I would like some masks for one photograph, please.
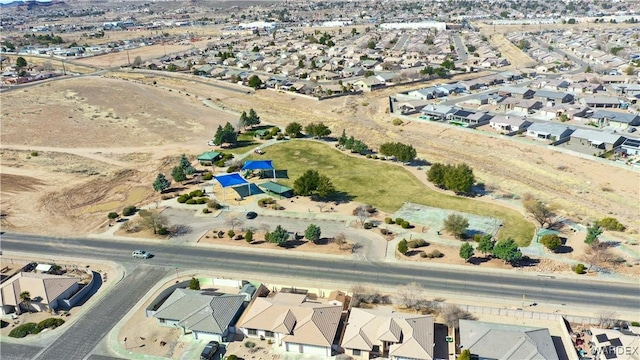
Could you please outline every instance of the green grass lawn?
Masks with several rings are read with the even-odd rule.
[[[223,151],[228,152],[235,154],[242,154],[246,152],[251,150],[256,147],[261,143],[254,138],[254,131],[248,131],[240,134],[238,137],[237,145],[235,147],[226,149]]]
[[[289,179],[277,179],[279,183],[292,187],[295,179],[309,169],[315,169],[330,178],[338,191],[347,193],[355,201],[372,205],[386,212],[393,212],[399,209],[405,201],[441,208],[503,219],[503,227],[499,233],[500,240],[511,236],[521,245],[528,245],[533,237],[534,226],[523,218],[522,214],[508,208],[482,202],[469,198],[453,196],[431,190],[409,172],[399,166],[377,160],[351,157],[328,145],[316,142],[291,140],[265,148],[265,155],[252,155],[247,159],[272,159],[277,170],[287,169]]]

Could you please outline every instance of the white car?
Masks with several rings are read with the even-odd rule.
[[[147,259],[151,257],[151,255],[149,252],[142,250],[134,250],[132,253],[132,257],[134,258],[138,258]]]
[[[208,141],[208,146],[216,146],[215,142],[212,140]]]

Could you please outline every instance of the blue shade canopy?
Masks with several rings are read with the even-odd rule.
[[[272,165],[272,160],[249,160],[244,163],[244,164],[241,170],[274,170],[273,163]]]
[[[218,181],[223,188],[249,184],[247,180],[246,180],[238,173],[232,173],[228,174],[218,175],[214,176],[215,180]]]

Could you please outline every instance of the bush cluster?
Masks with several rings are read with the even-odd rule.
[[[123,216],[129,216],[134,215],[137,210],[137,207],[135,206],[126,206],[125,208],[124,206],[123,213],[122,211]]]
[[[209,208],[203,208],[202,211],[202,213],[207,214],[211,212]]]
[[[389,230],[384,228],[380,228],[380,231],[382,235],[392,235],[392,231]]]
[[[384,220],[385,223],[388,224],[394,224],[394,222],[392,218],[388,217],[387,216]]]
[[[158,229],[157,232],[158,235],[162,235],[163,236],[171,234],[169,229],[165,227],[162,227]]]
[[[193,204],[206,204],[208,199],[201,197],[204,195],[204,191],[200,190],[195,190],[187,194],[180,195],[177,200],[180,203],[184,203],[192,205]],[[197,199],[195,198],[198,197]]]
[[[445,255],[438,250],[433,250],[433,251],[427,254],[425,253],[426,254],[426,258],[440,258],[444,256]]]
[[[26,323],[19,326],[13,329],[9,334],[10,337],[18,338],[22,338],[30,334],[38,334],[43,330],[49,328],[55,329],[65,323],[64,319],[56,318],[49,318],[37,323]]]
[[[585,265],[581,263],[578,264],[572,267],[573,271],[577,274],[583,274],[585,270]]]
[[[213,209],[221,209],[222,207],[222,205],[220,204],[215,200],[212,199],[207,201],[207,207]]]
[[[235,236],[235,232],[233,230],[229,230],[227,233],[227,234],[230,239],[234,237]]]
[[[363,229],[371,229],[373,228],[373,224],[369,222],[365,222],[367,223],[364,223],[363,227],[365,228]]]
[[[410,223],[406,220],[401,223],[400,224],[403,229],[407,229],[411,227]]]
[[[428,246],[428,244],[425,240],[421,239],[416,239],[408,242],[408,247],[412,249]]]
[[[213,178],[213,174],[209,172],[205,172],[207,173],[204,173],[202,178],[206,181],[207,180],[212,180]]]
[[[625,230],[625,226],[621,224],[618,220],[614,218],[608,217],[598,221],[598,224],[603,228],[607,230],[614,231],[623,231]]]
[[[261,207],[267,207],[267,205],[276,204],[276,200],[270,197],[266,198],[263,198],[259,200],[258,201],[258,205]]]

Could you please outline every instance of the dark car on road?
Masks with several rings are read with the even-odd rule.
[[[250,211],[248,213],[247,211],[246,218],[249,219],[254,219],[259,215],[256,212]]]
[[[219,347],[219,343],[215,341],[210,341],[205,347],[201,353],[200,358],[202,360],[211,360],[217,351]]]

